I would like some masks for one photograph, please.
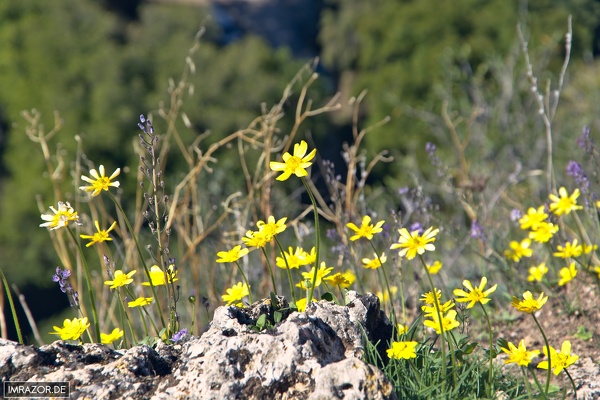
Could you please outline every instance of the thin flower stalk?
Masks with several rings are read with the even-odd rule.
[[[108,195],[115,205],[121,214],[129,231],[134,242],[139,256],[140,261],[148,278],[149,279],[153,297],[157,305],[159,316],[161,320],[162,326],[166,326],[164,317],[161,306],[156,293],[155,287],[152,283],[151,275],[147,265],[136,235],[126,214],[120,204],[110,191],[108,191]]]
[[[239,259],[248,254],[249,252],[248,248],[241,248],[241,245],[236,245],[233,249],[216,253],[219,258],[215,261],[219,263],[231,262],[235,263],[239,271],[242,276],[244,282],[248,288],[249,292],[249,298],[252,305],[253,301],[250,284],[240,264],[239,263]],[[195,298],[196,297],[192,296],[189,298],[194,297],[194,301],[192,303],[195,307]],[[192,314],[192,318],[194,318],[194,314]],[[193,329],[193,322],[192,327]]]
[[[312,279],[310,291],[307,297],[307,304],[310,304],[313,298],[314,294],[315,285],[317,278],[317,273],[319,264],[320,242],[320,229],[318,211],[318,207],[314,196],[305,178],[301,176],[301,181],[302,181],[311,200],[313,206],[313,210],[315,227],[315,263],[314,261],[315,271]]]
[[[100,340],[100,329],[97,312],[96,305],[95,297],[91,282],[91,277],[87,263],[84,255],[83,250],[77,238],[71,228],[67,226],[68,231],[77,247],[82,264],[83,265],[87,283],[88,293],[90,300],[94,325],[95,338],[96,342]]]
[[[277,289],[276,282],[275,282],[273,269],[268,255],[266,251],[265,247],[261,247],[261,249],[265,258],[269,271],[272,284],[275,295],[277,295],[278,294]]]
[[[441,348],[442,356],[442,371],[444,378],[442,381],[442,391],[445,398],[446,392],[446,381],[445,377],[447,376],[446,357],[446,347],[445,343],[447,342],[443,326],[442,311],[441,313],[439,302],[434,295],[434,304],[440,325],[440,335],[442,342]],[[420,259],[427,276],[433,294],[437,292],[426,264],[421,254],[419,254],[419,259]],[[452,369],[455,371],[455,368]],[[457,381],[455,378],[455,382]]]
[[[387,291],[391,294],[389,282],[384,266],[379,254],[376,249],[372,241],[370,240],[368,241],[376,256],[381,266],[381,270],[384,280]],[[394,326],[397,324],[397,315],[395,310],[394,303],[392,296],[390,296],[389,302],[391,310],[392,322]],[[404,299],[402,299],[402,305],[404,309]]]
[[[488,296],[496,290],[497,284],[486,290],[484,290],[487,283],[487,278],[483,276],[478,287],[474,287],[472,283],[468,280],[463,280],[463,286],[467,288],[468,292],[462,289],[455,289],[453,292],[456,297],[457,295],[456,302],[469,302],[467,309],[473,307],[477,302],[481,307],[485,316],[487,324],[489,337],[490,353],[490,363],[488,375],[488,396],[491,397],[491,393],[493,393],[493,357],[492,353],[493,341],[493,335],[489,316],[484,306],[487,303],[491,300]]]
[[[170,259],[166,261],[165,257],[168,249],[169,229],[166,230],[166,244],[163,238],[163,228],[162,224],[163,218],[166,222],[166,217],[160,213],[160,203],[165,204],[168,198],[164,193],[165,182],[162,179],[162,174],[160,158],[156,154],[157,146],[159,139],[155,132],[151,121],[142,114],[138,126],[142,130],[144,134],[140,134],[140,143],[150,156],[149,164],[144,156],[139,158],[143,165],[141,169],[145,177],[150,181],[152,194],[145,193],[144,195],[152,213],[146,212],[143,214],[149,222],[148,224],[156,238],[158,258],[154,258],[164,270],[165,275],[165,279],[168,283],[169,266],[174,264]],[[177,299],[175,295],[176,289],[172,283],[165,285],[169,312],[169,324],[164,326],[167,330],[166,334],[169,337],[179,330],[179,319],[177,315]],[[159,198],[159,192],[163,192],[163,196]]]
[[[249,290],[249,296],[250,302],[252,305],[253,301],[253,300],[251,288],[247,278],[239,262],[240,261],[235,261],[236,267],[237,265],[238,270],[242,276],[243,279]],[[192,328],[193,326],[193,320],[192,322]],[[193,313],[192,316],[193,317],[194,317]]]
[[[546,348],[548,349],[550,348],[548,340],[541,326],[534,313],[531,313],[532,316],[538,328],[542,335]],[[547,398],[548,395],[551,378],[551,372],[552,372],[551,368],[548,368],[548,371],[545,386],[544,393]],[[552,366],[551,356],[551,352],[548,352],[547,356],[548,358],[548,364]]]
[[[132,341],[135,342],[136,338],[131,320],[125,308],[125,303],[123,300],[121,289],[126,291],[127,296],[134,297],[128,285],[133,282],[132,276],[137,272],[134,270],[127,274],[126,274],[121,271],[116,271],[112,272],[114,269],[114,263],[111,263],[109,258],[105,256],[105,263],[107,267],[109,277],[114,280],[104,282],[105,285],[110,287],[110,289],[116,289],[119,306],[119,314],[121,322],[120,323],[123,328],[126,321],[131,335]],[[124,346],[128,348],[127,339],[127,335],[123,335]]]
[[[274,236],[275,240],[276,243],[281,253],[285,263],[288,279],[288,280],[290,287],[290,291],[294,304],[296,303],[296,299],[295,292],[293,286],[293,282],[289,265],[287,257],[285,252],[280,242],[277,237],[278,236]]]
[[[489,316],[483,304],[480,302],[479,304],[483,311],[486,319],[487,326],[489,338],[489,359],[490,365],[489,363],[488,381],[489,391],[488,395],[492,398],[492,393],[494,393],[493,368],[493,333]]]

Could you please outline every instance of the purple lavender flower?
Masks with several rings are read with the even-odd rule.
[[[425,146],[425,149],[428,154],[430,157],[434,157],[436,152],[436,145],[430,142],[427,142]]]
[[[52,280],[55,282],[59,282],[67,280],[70,276],[72,271],[65,269],[64,270],[57,266],[56,270],[56,274],[52,276]]]
[[[482,239],[484,238],[484,234],[483,227],[476,221],[478,220],[473,220],[471,225],[470,234],[471,238],[476,239]]]
[[[590,183],[583,169],[579,163],[575,161],[571,160],[568,164],[566,168],[566,173],[574,178],[578,186],[582,193],[587,194],[589,190]]]
[[[412,232],[416,231],[420,234],[419,235],[424,232],[422,225],[418,222],[411,224],[408,230],[412,233]]]
[[[337,233],[336,229],[328,229],[326,232],[326,237],[333,240],[337,238]]]
[[[182,328],[184,329],[182,329],[174,334],[173,335],[170,340],[174,342],[177,342],[183,339],[188,333],[188,329]]]
[[[582,134],[577,140],[577,142],[578,146],[586,151],[586,153],[591,154],[594,152],[594,146],[593,142],[591,138],[591,130],[588,126],[584,126]]]
[[[69,298],[70,306],[79,308],[79,297],[77,292],[68,281],[68,279],[71,275],[71,271],[67,269],[61,269],[60,267],[56,267],[56,273],[52,277],[53,281],[58,283],[61,291],[66,294]]]
[[[521,210],[517,209],[513,209],[510,214],[510,218],[513,222],[517,221],[522,217],[522,213]]]

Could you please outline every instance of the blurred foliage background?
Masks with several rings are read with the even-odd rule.
[[[390,116],[390,121],[367,136],[365,150],[371,156],[384,149],[389,150],[395,162],[378,165],[368,185],[392,192],[415,183],[432,186],[442,207],[446,192],[435,181],[435,170],[426,157],[425,142],[435,142],[441,157],[458,160],[448,132],[444,109],[452,120],[474,116],[469,124],[456,127],[461,135],[468,129],[472,138],[464,156],[469,160],[469,171],[458,173],[450,162],[449,171],[462,184],[461,180],[502,180],[515,171],[515,159],[528,171],[546,167],[543,127],[530,92],[516,29],[518,24],[526,36],[540,86],[554,88],[564,57],[568,15],[573,19],[573,48],[564,92],[554,128],[557,148],[566,150],[557,155],[557,169],[578,151],[575,140],[584,125],[592,127],[593,134],[598,128],[600,86],[597,57],[600,52],[600,2],[596,0],[451,0],[327,0],[293,3],[307,12],[294,14],[297,20],[283,23],[295,31],[294,46],[285,46],[284,32],[269,29],[269,19],[278,18],[277,1],[253,2],[170,2],[91,0],[23,0],[0,2],[0,264],[10,281],[37,294],[54,285],[50,278],[59,263],[40,220],[39,200],[44,208],[62,199],[55,199],[40,150],[24,133],[27,124],[20,113],[35,108],[43,114],[42,122],[47,132],[53,128],[55,110],[64,124],[53,140],[57,147],[50,150],[56,158],[77,152],[76,134],[82,139],[84,154],[96,163],[104,163],[108,171],[123,167],[122,186],[135,182],[137,123],[139,115],[158,111],[162,104],[169,101],[169,79],[178,79],[182,72],[187,52],[201,26],[207,29],[193,57],[197,72],[188,79],[196,88],[182,108],[194,129],[182,130],[187,142],[194,141],[193,133],[211,132],[213,142],[249,124],[265,104],[277,103],[286,84],[311,57],[321,57],[317,71],[322,75],[310,97],[320,104],[340,91],[344,102],[367,88],[368,94],[360,113],[365,127]],[[314,119],[302,128],[315,142],[323,159],[332,159],[342,169],[340,148],[350,138],[351,114],[342,112]],[[216,196],[227,196],[243,183],[237,179],[237,152],[219,156],[220,173],[216,173],[208,189]],[[184,160],[173,158],[167,162],[172,186],[184,174]],[[64,165],[59,177],[65,193],[74,195],[70,165]],[[255,22],[256,30],[239,15],[261,6],[265,20]]]

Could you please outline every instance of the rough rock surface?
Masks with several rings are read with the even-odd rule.
[[[341,306],[326,302],[309,304],[305,313],[283,314],[284,319],[272,328],[258,333],[250,329],[261,314],[266,314],[273,323],[273,310],[269,300],[262,301],[245,310],[232,307],[219,307],[209,328],[201,337],[193,337],[178,345],[159,344],[155,349],[143,345],[122,351],[116,351],[99,344],[74,345],[59,341],[39,348],[19,345],[13,342],[0,341],[0,374],[2,380],[37,381],[70,381],[72,398],[109,399],[375,399],[395,399],[393,388],[381,371],[361,360],[364,351],[362,341],[363,332],[372,340],[390,338],[391,325],[379,307],[379,302],[374,295],[357,296],[355,292],[349,292],[349,305]],[[280,298],[279,308],[285,306],[284,299]]]

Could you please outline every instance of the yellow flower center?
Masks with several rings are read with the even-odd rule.
[[[96,189],[108,189],[108,188],[110,184],[110,179],[107,177],[100,177],[92,184],[95,190]]]
[[[302,159],[296,156],[292,156],[287,160],[286,164],[288,168],[292,171],[296,171],[300,166],[301,162],[302,164]]]

